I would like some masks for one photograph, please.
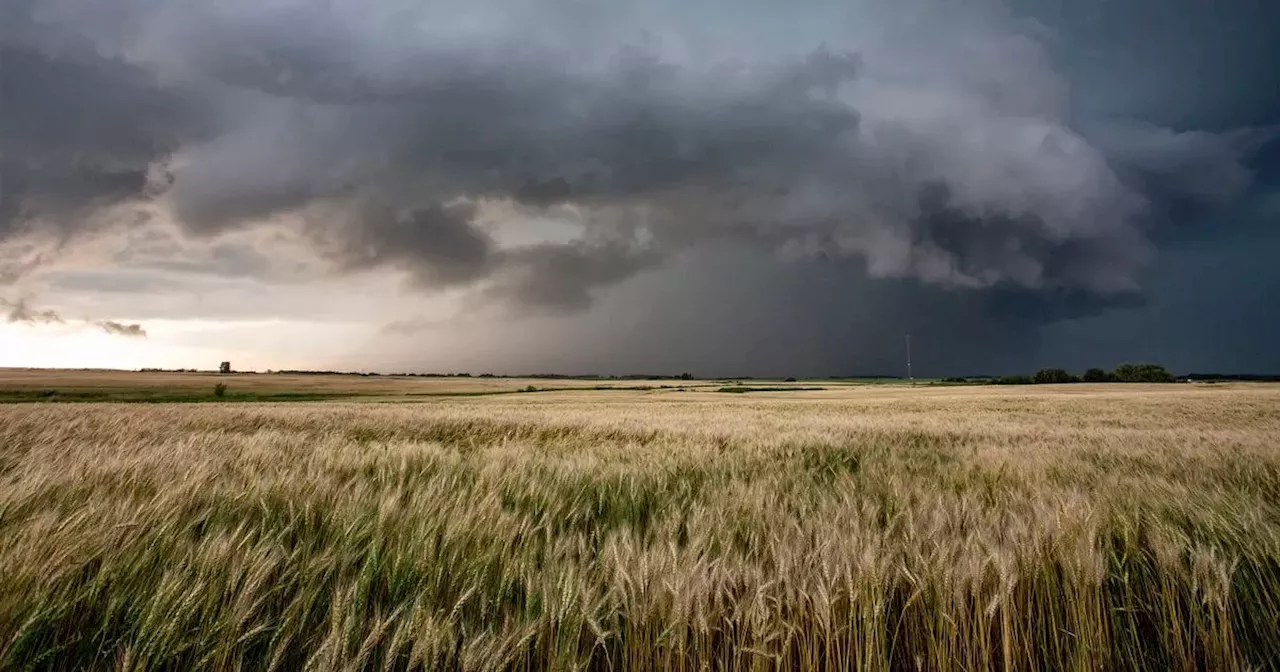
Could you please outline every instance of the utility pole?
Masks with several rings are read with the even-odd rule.
[[[906,334],[906,379],[910,380],[913,385],[915,384],[915,376],[911,374],[911,334]]]

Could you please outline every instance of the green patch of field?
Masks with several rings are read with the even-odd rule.
[[[781,386],[772,387],[754,386],[726,386],[718,389],[717,392],[724,393],[739,394],[757,392],[787,392],[810,391],[820,391],[826,389],[821,387]]]
[[[278,391],[240,392],[228,391],[219,397],[214,391],[202,392],[192,390],[140,389],[117,389],[77,389],[22,390],[0,390],[0,404],[52,402],[67,403],[199,403],[206,402],[229,403],[337,400],[356,396],[349,393],[301,392]]]

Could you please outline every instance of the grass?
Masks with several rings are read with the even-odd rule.
[[[1280,669],[1280,386],[1076,386],[1045,389],[856,387],[783,395],[716,395],[670,390],[579,391],[438,399],[418,403],[164,404],[12,404],[0,412],[0,669],[871,669],[1121,669]]]

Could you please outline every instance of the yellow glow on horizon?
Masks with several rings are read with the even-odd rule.
[[[44,325],[2,324],[0,328],[0,366],[8,367],[133,369],[159,365],[151,362],[166,359],[164,349],[142,338],[129,338],[110,335],[89,325]]]
[[[326,368],[328,358],[341,352],[368,328],[357,325],[320,325],[302,322],[259,321],[148,320],[145,324],[148,338],[131,338],[108,334],[88,323],[46,324],[9,324],[0,322],[0,367],[27,368],[94,368],[130,370],[144,368],[178,368],[215,369],[220,361],[231,361],[239,370],[259,370],[287,368]]]

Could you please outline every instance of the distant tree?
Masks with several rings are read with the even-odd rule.
[[[784,382],[796,382],[797,379],[793,377],[789,377],[784,380]]]
[[[1046,368],[1037,372],[1032,379],[1032,382],[1036,384],[1063,384],[1073,382],[1072,377],[1069,373],[1062,369],[1058,368]]]
[[[996,384],[1003,385],[1025,385],[1032,384],[1032,379],[1026,376],[1018,375],[1012,376],[1004,376],[996,380]]]
[[[683,372],[679,377],[680,380],[691,380],[694,378],[693,374],[687,372]]]
[[[1116,380],[1123,382],[1164,383],[1174,382],[1174,377],[1161,365],[1142,363],[1136,364],[1122,364],[1116,368],[1113,375]]]
[[[1112,375],[1105,371],[1099,368],[1090,368],[1085,373],[1083,377],[1083,382],[1094,383],[1112,382],[1113,378]]]
[[[222,374],[228,374],[232,372],[231,365],[230,361],[225,361],[220,363],[219,372]]]

